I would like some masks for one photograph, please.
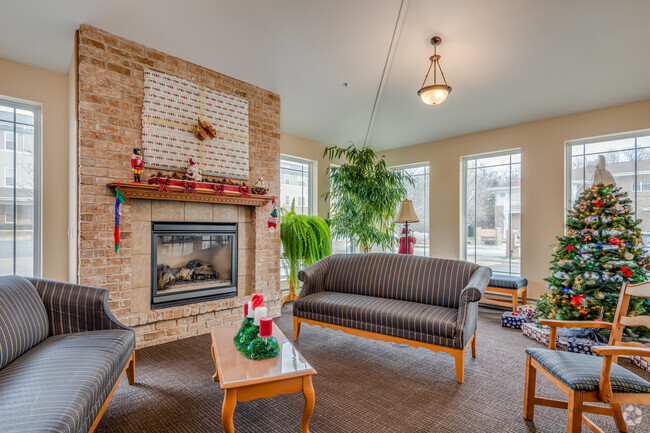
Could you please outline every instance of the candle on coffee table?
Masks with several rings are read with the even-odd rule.
[[[265,307],[258,307],[255,309],[254,320],[254,325],[259,326],[260,324],[260,319],[261,319],[267,316],[268,309]]]
[[[272,335],[272,318],[269,317],[265,317],[260,319],[260,327],[259,336],[264,338],[267,337],[271,337]]]

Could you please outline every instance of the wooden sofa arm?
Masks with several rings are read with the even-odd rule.
[[[541,319],[539,323],[550,327],[582,328],[597,328],[612,329],[612,323],[600,321],[565,321],[561,320]]]
[[[591,349],[593,353],[603,356],[633,356],[650,357],[650,348],[646,347],[618,346],[593,346]]]
[[[549,344],[548,348],[551,350],[556,350],[557,329],[558,327],[575,328],[590,328],[613,329],[612,323],[600,321],[569,321],[559,320],[543,319],[538,323],[541,325],[550,326]]]
[[[606,403],[610,403],[614,396],[611,386],[610,374],[612,364],[618,356],[640,356],[650,358],[650,348],[646,347],[640,343],[622,343],[624,346],[595,346],[591,348],[592,352],[603,357],[603,363],[599,385],[599,398]]]

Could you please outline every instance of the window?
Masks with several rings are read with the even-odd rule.
[[[313,213],[312,198],[312,162],[286,156],[281,156],[281,176],[283,180],[281,187],[281,195],[284,199],[282,205],[285,211],[289,211],[291,207],[291,203],[295,200],[295,212],[304,215],[310,215]]]
[[[414,255],[429,256],[429,164],[420,164],[411,166],[394,168],[397,170],[410,174],[414,181],[414,186],[407,184],[407,198],[412,200],[415,211],[420,221],[417,223],[409,223],[409,229],[416,240],[414,247]],[[397,235],[403,237],[402,232],[404,224],[396,224],[395,230]],[[393,252],[398,252],[397,245]]]
[[[462,249],[465,259],[491,268],[497,274],[520,275],[521,240],[521,157],[520,150],[496,154],[463,158],[464,174],[464,244]]]
[[[13,130],[5,130],[4,133],[4,149],[7,150],[13,150],[15,149],[15,145],[14,134]]]
[[[13,167],[5,167],[4,172],[4,186],[7,187],[13,187],[15,183],[14,180],[14,171]]]
[[[40,276],[40,228],[38,223],[40,192],[37,187],[40,181],[40,111],[38,107],[0,100],[0,137],[4,137],[4,146],[0,148],[0,162],[4,175],[4,181],[0,189],[0,208],[4,214],[4,218],[0,220],[0,241],[3,245],[4,254],[0,255],[0,274],[17,274],[25,276]]]
[[[303,215],[312,215],[314,211],[312,203],[313,202],[312,177],[313,163],[309,161],[282,155],[281,158],[280,174],[282,181],[280,195],[283,198],[281,204],[283,212],[289,212],[293,202],[295,213]],[[288,279],[288,265],[285,260],[281,260],[281,280],[284,281]]]
[[[567,209],[571,209],[576,198],[588,187],[592,184],[593,174],[599,155],[604,155],[606,162],[606,167],[614,177],[618,186],[628,193],[636,218],[641,220],[639,228],[642,233],[643,241],[646,247],[650,246],[650,130],[628,134],[584,140],[576,140],[567,144],[567,161],[569,161],[567,169]]]

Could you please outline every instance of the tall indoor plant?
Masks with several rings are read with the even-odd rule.
[[[295,299],[298,286],[297,274],[301,267],[308,266],[321,259],[331,254],[331,238],[330,229],[325,220],[317,216],[302,215],[296,214],[293,202],[290,212],[282,215],[280,222],[280,234],[283,250],[283,257],[288,264],[289,278],[289,293],[288,297],[283,298],[283,302]]]
[[[412,177],[403,171],[393,171],[387,167],[384,156],[378,157],[370,147],[357,148],[352,144],[346,148],[331,146],[325,149],[324,154],[330,161],[345,160],[340,166],[331,166],[328,170],[330,181],[330,191],[325,195],[330,202],[330,228],[337,239],[347,238],[355,241],[363,252],[370,252],[374,245],[390,250],[394,245],[395,239],[393,228],[400,202],[407,194],[405,183],[414,184]]]

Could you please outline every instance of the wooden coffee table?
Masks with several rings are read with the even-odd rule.
[[[213,380],[220,383],[221,387],[225,392],[222,409],[222,423],[226,433],[234,433],[233,414],[237,402],[244,402],[260,398],[268,398],[283,394],[289,394],[303,391],[305,403],[302,419],[302,433],[309,433],[308,423],[314,408],[315,396],[311,378],[316,372],[302,356],[274,323],[272,335],[276,338],[280,346],[280,357],[258,361],[247,359],[234,347],[233,338],[241,325],[232,325],[215,327],[211,328],[212,344],[211,349],[216,368]]]

